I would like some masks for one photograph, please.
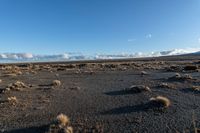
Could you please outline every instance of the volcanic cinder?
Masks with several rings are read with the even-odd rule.
[[[133,59],[111,60],[82,61],[70,62],[27,63],[9,64],[0,64],[0,71],[0,133],[45,133],[53,131],[65,132],[86,133],[163,133],[174,132],[196,133],[200,132],[200,81],[200,55],[179,56]],[[63,122],[56,125],[56,120],[57,116],[61,116]],[[163,106],[158,106],[154,103],[159,103]],[[70,124],[68,121],[70,118]]]

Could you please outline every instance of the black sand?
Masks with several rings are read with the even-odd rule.
[[[200,56],[176,56],[174,57],[150,58],[145,59],[102,61],[72,62],[68,63],[60,62],[55,63],[15,64],[2,64],[0,68],[0,79],[3,81],[0,84],[0,133],[45,133],[49,126],[59,113],[63,113],[70,117],[71,124],[75,132],[84,132],[88,133],[92,132],[96,133],[100,132],[109,133],[159,133],[194,132],[195,128],[200,128],[200,91],[191,90],[192,86],[200,86]],[[167,97],[171,102],[171,107],[164,109],[156,108],[150,104],[149,98],[160,95]],[[132,93],[123,90],[132,85],[145,85],[151,88],[152,92],[148,92]],[[28,86],[21,91],[16,91],[12,90],[4,92],[7,85],[20,80]],[[190,74],[192,79],[176,79],[171,78],[177,73],[182,75]],[[16,104],[12,105],[7,101],[7,97],[15,96],[18,101]],[[54,79],[60,80],[62,85],[54,88],[51,84]],[[196,70],[184,70],[185,66],[197,66]],[[14,69],[22,73],[15,76],[8,75],[8,73],[18,73],[13,71]],[[172,86],[171,88],[161,86],[162,82]],[[148,74],[142,75],[140,71],[144,71]],[[6,67],[11,66],[11,68]]]

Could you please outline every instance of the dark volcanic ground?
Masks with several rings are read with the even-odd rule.
[[[70,117],[71,124],[75,132],[98,133],[102,132],[107,133],[160,133],[195,132],[194,129],[200,127],[200,90],[191,90],[192,86],[200,86],[200,63],[199,56],[195,56],[190,59],[181,57],[181,60],[173,58],[165,58],[153,59],[120,61],[94,62],[61,63],[17,64],[4,64],[0,66],[0,79],[3,81],[0,84],[0,133],[45,133],[48,129],[49,125],[54,121],[57,115],[61,113],[65,114]],[[149,105],[149,99],[160,95],[167,97],[171,102],[171,107],[164,109],[156,109]],[[131,93],[124,90],[132,85],[145,85],[151,88],[152,92]],[[19,91],[13,90],[5,91],[9,83],[14,83],[20,80],[28,86]],[[192,78],[180,79],[171,78],[177,73],[183,75],[190,74]],[[52,81],[58,79],[63,85],[56,87],[51,86]],[[14,95],[17,99],[17,103],[13,104],[6,99]],[[159,86],[163,83],[167,83],[169,87]],[[144,75],[140,75],[142,71],[148,72]]]

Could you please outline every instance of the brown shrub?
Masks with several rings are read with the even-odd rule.
[[[10,97],[8,97],[8,102],[12,105],[16,105],[18,101],[16,97],[14,96]]]
[[[142,85],[133,85],[130,87],[125,89],[125,91],[129,91],[135,93],[146,92],[144,91],[148,92],[151,92],[151,90],[148,86]]]
[[[6,89],[8,92],[10,90],[21,91],[25,88],[29,88],[27,87],[29,86],[25,85],[26,84],[20,81],[16,81],[16,82],[8,85]]]
[[[149,100],[153,103],[154,103],[159,106],[166,108],[168,108],[171,104],[170,100],[167,98],[162,96],[158,96],[156,97],[154,99],[154,97]]]
[[[73,129],[70,125],[70,121],[68,117],[67,116],[63,114],[59,114],[57,117],[55,122],[53,123],[55,124],[51,124],[49,128],[49,131],[46,133],[73,133]]]
[[[54,87],[58,87],[61,86],[61,81],[59,80],[54,80],[52,83],[52,84]]]
[[[194,91],[200,92],[200,86],[192,86],[191,90],[192,89]]]

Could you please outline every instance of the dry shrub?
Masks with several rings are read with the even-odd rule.
[[[6,91],[14,90],[15,91],[23,91],[24,88],[29,88],[27,87],[29,86],[25,85],[26,84],[20,81],[16,81],[16,82],[8,85],[6,89]]]
[[[66,115],[62,114],[61,114],[57,116],[57,120],[59,125],[64,127],[64,126],[68,125],[70,120],[69,119]]]
[[[71,90],[78,90],[82,89],[78,86],[73,86],[68,88]]]
[[[37,74],[37,72],[33,70],[31,70],[30,73],[35,74]]]
[[[144,76],[144,75],[148,75],[149,74],[145,71],[141,71],[141,75]]]
[[[168,108],[171,104],[170,100],[168,98],[161,96],[156,96],[158,97],[153,98],[155,97],[151,98],[150,97],[150,102],[151,102],[160,107]]]
[[[183,75],[183,78],[186,79],[193,79],[193,77],[191,75],[187,74]]]
[[[59,80],[54,80],[52,83],[52,84],[54,87],[58,87],[61,86],[61,81]]]
[[[130,87],[125,89],[125,91],[129,91],[134,93],[147,92],[151,92],[151,90],[148,86],[142,85],[133,85]]]
[[[182,77],[179,73],[175,73],[175,76],[173,77],[177,78],[181,78]]]
[[[14,96],[10,97],[8,97],[8,102],[12,105],[16,105],[18,101],[16,97]]]
[[[190,80],[196,80],[194,79],[193,78],[191,75],[187,74],[181,75],[178,73],[176,73],[175,76],[170,77],[169,79],[172,80],[177,80],[181,81]]]
[[[6,74],[5,75],[5,76],[12,77],[16,77],[18,75],[14,73],[8,73]]]
[[[73,133],[73,129],[70,125],[70,121],[68,117],[67,116],[63,114],[59,114],[57,117],[55,122],[53,123],[55,124],[51,124],[49,128],[49,131],[46,133]]]
[[[19,67],[15,66],[6,66],[4,71],[5,73],[4,72],[5,76],[13,76],[22,75],[22,73]]]
[[[200,86],[192,86],[191,90],[192,89],[194,91],[200,92]]]
[[[161,83],[159,86],[159,87],[164,88],[172,89],[176,89],[175,85],[170,84],[166,83]]]

